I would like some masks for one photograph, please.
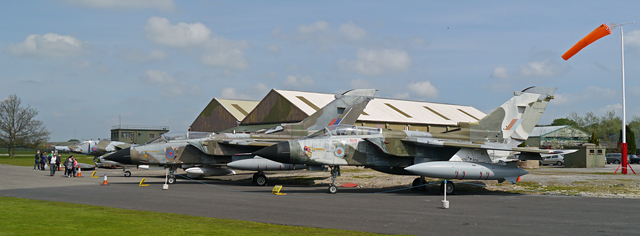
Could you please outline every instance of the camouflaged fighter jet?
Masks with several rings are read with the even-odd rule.
[[[517,177],[528,173],[516,167],[516,162],[504,163],[509,153],[520,152],[520,159],[540,159],[540,153],[561,152],[557,150],[545,150],[522,148],[516,146],[526,140],[541,116],[550,100],[554,98],[555,88],[530,87],[518,93],[512,98],[478,122],[472,123],[460,123],[458,129],[440,133],[434,133],[418,131],[395,130],[348,125],[330,126],[302,139],[282,142],[253,153],[280,163],[303,164],[320,169],[327,165],[331,170],[332,183],[329,188],[329,193],[336,193],[335,179],[340,175],[340,166],[362,166],[386,173],[405,175],[420,175],[413,183],[414,187],[423,185],[426,177],[450,179],[472,179],[508,181],[514,184]],[[447,182],[446,191],[453,194],[454,188],[453,182]]]
[[[184,139],[159,139],[141,146],[134,146],[124,149],[105,157],[105,159],[125,164],[142,165],[159,165],[169,169],[170,175],[167,183],[175,183],[175,170],[181,166],[190,176],[200,176],[223,175],[234,173],[231,169],[227,168],[228,163],[239,169],[259,171],[253,176],[254,183],[258,185],[265,185],[267,180],[262,171],[269,170],[277,170],[300,169],[306,167],[302,165],[294,165],[283,163],[278,163],[262,158],[255,158],[251,153],[284,140],[288,140],[300,138],[330,125],[339,124],[354,124],[357,119],[377,90],[373,89],[359,89],[347,91],[341,95],[335,95],[335,100],[302,121],[294,124],[277,124],[272,128],[263,133],[213,133],[204,138],[194,139],[188,137]]]

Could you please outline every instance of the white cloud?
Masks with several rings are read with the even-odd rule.
[[[154,16],[147,21],[147,25],[145,27],[145,34],[148,39],[159,45],[173,47],[178,47],[201,46],[206,44],[210,39],[212,31],[203,24],[199,22],[190,24],[181,22],[173,26],[168,19]]]
[[[317,21],[313,24],[308,26],[303,25],[299,27],[298,28],[298,32],[304,34],[312,34],[325,31],[331,31],[331,30],[328,23],[325,21]]]
[[[545,77],[549,77],[557,75],[562,73],[567,70],[556,63],[551,63],[548,59],[544,61],[529,62],[525,65],[520,65],[520,72],[522,76],[527,77],[538,76]]]
[[[230,87],[226,88],[224,88],[221,92],[220,98],[231,99],[237,99],[250,100],[250,98],[249,96],[245,94],[241,94],[237,92],[234,88]]]
[[[572,101],[571,100],[571,95],[567,94],[555,94],[554,97],[552,105],[553,104],[559,106],[564,106],[571,105]]]
[[[185,82],[176,80],[173,76],[164,71],[148,70],[140,77],[143,81],[162,87],[162,91],[161,96],[167,98],[175,98],[175,97],[193,94],[197,95],[201,93],[201,89],[197,86],[195,86]]]
[[[337,29],[332,29],[330,25],[325,21],[319,20],[310,25],[302,25],[297,28],[293,34],[288,35],[279,28],[272,30],[272,35],[275,37],[287,40],[291,40],[299,42],[304,42],[313,44],[318,50],[330,50],[329,47],[337,43],[347,43],[364,39],[367,35],[366,30],[358,26],[352,22],[340,24]]]
[[[604,88],[593,86],[589,86],[584,90],[577,93],[571,94],[556,94],[553,103],[554,105],[563,106],[572,106],[575,104],[583,104],[592,101],[603,101],[605,102],[610,100],[612,101],[619,98],[620,94],[615,90],[608,88]]]
[[[373,49],[369,50],[365,49],[359,49],[356,55],[356,59],[352,61],[348,61],[342,58],[338,63],[342,68],[353,70],[359,73],[372,76],[376,76],[385,74],[389,74],[407,71],[412,64],[412,60],[406,51],[396,49]]]
[[[229,87],[222,89],[220,97],[223,98],[230,99],[253,100],[259,100],[263,98],[270,90],[270,88],[264,84],[260,83],[247,88],[240,90],[245,92],[244,93],[238,92],[235,88]]]
[[[339,30],[340,33],[348,39],[353,41],[360,40],[366,37],[367,33],[363,28],[359,27],[351,22],[348,22],[350,23],[340,25]]]
[[[628,32],[625,37],[624,40],[625,45],[626,45],[636,50],[640,50],[640,30],[633,30],[635,31]]]
[[[412,93],[417,95],[421,97],[433,98],[437,98],[439,95],[439,90],[434,86],[430,83],[431,82],[427,80],[425,81],[420,81],[408,84],[407,87]]]
[[[508,72],[508,69],[502,66],[497,66],[499,67],[494,68],[493,72],[491,75],[491,77],[502,79],[510,78],[510,76]]]
[[[9,45],[4,52],[16,56],[39,57],[52,57],[56,58],[77,56],[88,50],[90,46],[89,42],[79,40],[74,37],[66,35],[60,35],[52,33],[41,35],[35,35],[37,34],[30,35],[22,42]]]
[[[205,65],[218,68],[226,68],[236,70],[248,70],[249,66],[243,55],[243,51],[236,49],[231,49],[229,50],[212,52],[208,52],[203,55],[201,59],[202,63]]]
[[[306,87],[314,84],[315,82],[313,78],[309,76],[299,76],[289,75],[289,77],[288,75],[283,83],[283,85],[293,87],[299,88],[302,87]]]
[[[622,106],[620,103],[617,103],[613,104],[607,105],[598,109],[598,113],[599,111],[602,115],[603,114],[609,111],[614,111],[618,114],[621,114],[622,112]]]
[[[278,45],[271,45],[267,46],[267,51],[268,51],[275,54],[279,53],[280,50]]]
[[[164,71],[148,70],[148,72],[147,70],[143,76],[143,77],[146,81],[158,84],[168,84],[175,83],[175,81],[171,75]]]
[[[176,9],[176,5],[173,0],[65,0],[68,4],[86,7],[95,8],[108,8],[112,9],[116,8],[135,9],[157,9],[165,11],[171,11]]]
[[[371,83],[361,78],[357,78],[359,79],[351,80],[349,83],[351,88],[356,89],[366,89],[374,87]]]
[[[145,34],[148,39],[159,45],[195,51],[203,51],[200,60],[204,65],[217,68],[239,70],[247,70],[249,66],[242,50],[249,47],[249,44],[244,41],[234,41],[215,35],[213,31],[200,22],[192,23],[191,24],[182,22],[172,25],[168,19],[159,17],[151,17],[148,21],[145,27]]]
[[[404,92],[406,93],[402,93],[393,95],[393,98],[398,99],[410,99],[410,96],[408,92]]]
[[[134,62],[138,62],[142,63],[146,62],[159,61],[166,59],[168,56],[164,51],[155,49],[148,52],[143,52],[142,50],[138,49],[125,49],[120,52],[120,57],[128,61]]]

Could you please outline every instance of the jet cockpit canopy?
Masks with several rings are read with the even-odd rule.
[[[306,137],[307,139],[314,138],[329,136],[334,136],[355,135],[367,135],[382,134],[382,128],[376,128],[360,126],[350,125],[333,125],[327,127],[312,134]]]
[[[144,144],[167,142],[169,142],[179,140],[196,139],[205,138],[212,133],[206,132],[191,132],[179,133],[175,132],[177,133],[166,133],[156,138],[151,140]]]

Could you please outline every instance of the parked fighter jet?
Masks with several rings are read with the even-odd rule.
[[[460,128],[440,133],[400,130],[393,130],[345,125],[330,126],[302,139],[282,142],[253,153],[277,162],[320,167],[327,166],[331,169],[332,183],[329,188],[329,193],[336,193],[335,179],[340,175],[340,166],[362,166],[386,173],[405,175],[420,175],[413,183],[413,187],[424,184],[424,177],[452,179],[472,179],[508,181],[514,183],[517,177],[526,174],[524,170],[518,169],[514,163],[505,164],[507,153],[520,152],[520,159],[540,159],[540,153],[559,152],[555,150],[542,150],[516,147],[526,140],[541,116],[550,100],[554,98],[555,88],[530,87],[519,93],[478,122],[472,123],[459,123]],[[454,184],[448,180],[446,188],[447,193],[454,193]]]
[[[335,95],[336,99],[299,123],[274,125],[274,127],[263,133],[213,133],[204,138],[197,139],[187,138],[179,140],[160,139],[141,146],[133,146],[105,157],[105,159],[125,164],[144,165],[157,165],[169,168],[170,176],[167,183],[175,183],[175,170],[181,166],[190,176],[226,175],[234,172],[226,166],[231,161],[241,161],[230,165],[233,167],[258,171],[253,177],[254,183],[264,185],[267,179],[261,171],[273,169],[267,167],[275,166],[284,167],[282,170],[305,167],[301,165],[288,165],[261,158],[255,158],[251,153],[284,140],[289,140],[303,137],[314,131],[320,130],[329,125],[345,123],[353,125],[375,93],[374,89],[349,90],[341,95]],[[251,159],[251,166],[247,165],[246,159]]]
[[[116,141],[104,140],[87,140],[80,143],[76,145],[68,146],[71,152],[83,154],[88,155],[99,156],[125,148],[129,147],[131,144]]]

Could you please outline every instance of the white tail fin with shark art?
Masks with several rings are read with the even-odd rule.
[[[471,140],[481,140],[509,144],[515,146],[525,141],[539,120],[550,100],[554,98],[554,94],[557,88],[537,87],[529,87],[520,92],[515,92],[512,98],[483,118],[476,124],[470,124],[471,136]]]

